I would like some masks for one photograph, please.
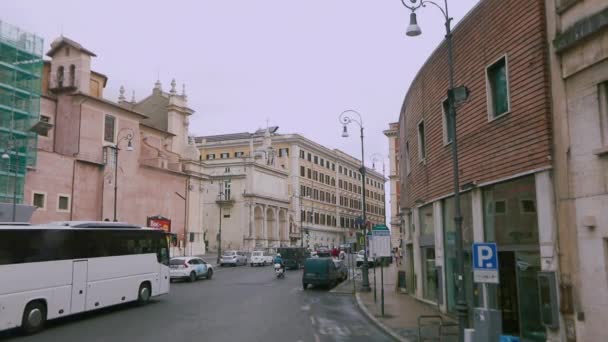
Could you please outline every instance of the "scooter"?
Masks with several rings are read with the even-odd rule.
[[[277,278],[284,278],[284,269],[281,265],[281,264],[278,263],[274,265],[275,273]]]

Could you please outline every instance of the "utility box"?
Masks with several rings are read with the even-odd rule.
[[[475,328],[474,339],[475,342],[499,342],[502,330],[502,322],[501,313],[499,310],[482,308],[474,308],[474,330]]]

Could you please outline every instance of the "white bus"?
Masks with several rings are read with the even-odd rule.
[[[62,317],[131,301],[146,303],[152,297],[168,293],[170,280],[169,273],[169,254],[167,236],[163,231],[114,222],[64,222],[45,225],[0,225],[0,330],[20,327],[27,333],[33,333],[42,329],[46,320]]]

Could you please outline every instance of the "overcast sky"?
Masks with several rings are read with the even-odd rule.
[[[191,132],[197,136],[254,130],[266,126],[266,120],[280,127],[279,132],[286,133],[296,132],[328,147],[337,148],[360,158],[360,147],[357,133],[346,139],[342,138],[338,115],[345,109],[354,109],[362,113],[366,132],[366,158],[370,166],[372,153],[388,154],[387,138],[382,134],[390,122],[397,121],[403,98],[417,71],[443,38],[444,28],[442,15],[433,5],[420,10],[417,18],[424,34],[413,39],[404,35],[410,14],[399,0],[191,0],[184,1],[126,0],[85,1],[75,0],[0,0],[0,19],[43,37],[47,51],[51,41],[61,34],[75,40],[99,56],[93,60],[92,69],[109,76],[105,97],[115,101],[121,84],[125,86],[129,98],[133,89],[138,100],[150,93],[159,73],[165,91],[174,77],[180,86],[185,82],[190,105],[196,112],[191,121]],[[457,23],[479,0],[450,0],[450,13]]]

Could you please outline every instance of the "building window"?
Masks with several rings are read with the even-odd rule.
[[[318,181],[318,173],[317,171],[313,171],[313,180]]]
[[[305,171],[305,167],[303,166],[301,166],[300,169],[300,175],[301,177],[305,177],[306,173]]]
[[[301,159],[305,159],[305,152],[304,150],[300,150],[300,157]]]
[[[32,205],[38,208],[39,209],[45,209],[46,207],[46,194],[41,192],[34,192],[33,195],[32,201]]]
[[[409,146],[409,142],[406,142],[405,147],[405,163],[406,175],[409,175],[411,170],[410,167],[410,155]]]
[[[215,158],[215,154],[207,154],[206,157],[207,160],[214,160]]]
[[[40,115],[40,120],[41,122],[50,123],[50,117],[45,115]],[[48,137],[48,130],[43,131],[45,132],[41,132],[38,134],[39,136]]]
[[[104,141],[112,143],[115,143],[116,123],[116,119],[114,116],[105,114],[104,129]]]
[[[486,69],[486,84],[488,108],[488,114],[490,120],[510,112],[510,105],[508,83],[508,70],[506,57],[502,57],[497,61]]]
[[[310,179],[312,178],[312,172],[310,168],[308,168],[307,171],[307,178]]]
[[[608,146],[608,82],[605,82],[599,85],[599,99],[600,107],[599,109],[600,117],[601,133],[603,146]]]
[[[443,124],[443,140],[445,145],[450,144],[453,140],[453,134],[450,127],[451,127],[453,119],[449,111],[449,102],[447,99],[442,102]]]
[[[71,64],[73,65],[70,65],[69,74],[69,82],[70,86],[75,86],[75,65]]]
[[[332,171],[336,171],[335,164],[336,163],[332,163]]]
[[[425,132],[425,128],[424,121],[421,121],[418,125],[418,135],[419,157],[420,161],[424,161],[426,158],[426,145]]]
[[[314,163],[317,164],[318,164],[318,160],[319,162],[318,158],[319,160],[318,156],[314,156]]]
[[[245,157],[244,156],[244,152],[235,152],[234,154],[235,158]]]
[[[342,166],[339,165],[338,168],[338,172],[341,173],[342,173]]]
[[[61,88],[62,86],[63,88],[64,74],[64,68],[63,66],[59,66],[57,70],[57,87]]]
[[[63,211],[63,212],[71,210],[70,209],[70,197],[67,195],[60,195],[58,196],[57,211]]]
[[[336,185],[335,178],[332,177],[331,180],[331,186],[335,186]]]
[[[309,162],[312,161],[312,157],[311,153],[307,153],[307,159]]]
[[[325,162],[323,158],[320,158],[320,164],[321,166],[325,166]]]
[[[222,194],[223,192],[223,200],[230,200],[231,196],[231,180],[228,179],[223,181],[223,188],[221,192]]]
[[[288,157],[289,155],[289,149],[287,148],[280,148],[279,151],[279,157]]]
[[[229,157],[229,153],[221,153],[220,156],[221,159],[228,159]]]

